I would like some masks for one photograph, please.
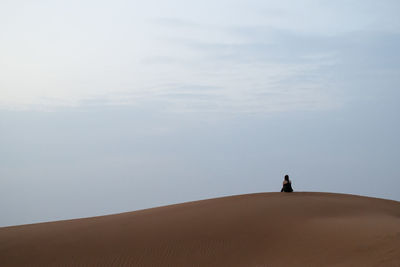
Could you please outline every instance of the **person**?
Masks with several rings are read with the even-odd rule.
[[[283,188],[282,186],[281,192],[293,192],[293,189],[291,185],[291,180],[289,180],[289,176],[287,175],[285,175],[283,183]]]

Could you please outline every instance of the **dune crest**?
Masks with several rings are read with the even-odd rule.
[[[210,266],[322,266],[330,265],[339,266],[400,266],[400,202],[351,195],[324,193],[294,192],[296,193],[263,193],[233,196],[185,203],[113,215],[81,219],[0,228],[0,266],[52,266],[56,265],[71,266]]]

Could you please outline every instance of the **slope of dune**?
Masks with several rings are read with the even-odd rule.
[[[164,266],[340,266],[400,266],[400,203],[395,201],[341,194],[296,192],[294,193],[264,193],[234,196],[192,202],[107,216],[0,228],[0,266],[6,266]]]

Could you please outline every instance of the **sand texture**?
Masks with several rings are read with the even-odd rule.
[[[106,216],[0,228],[0,266],[400,266],[400,202],[342,194],[296,192],[294,193],[262,193],[218,198]]]

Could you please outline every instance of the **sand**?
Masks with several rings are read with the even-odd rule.
[[[185,203],[119,214],[88,218],[0,228],[0,266],[178,266],[400,266],[400,202],[342,194],[297,192],[293,193],[264,193],[234,196]]]

